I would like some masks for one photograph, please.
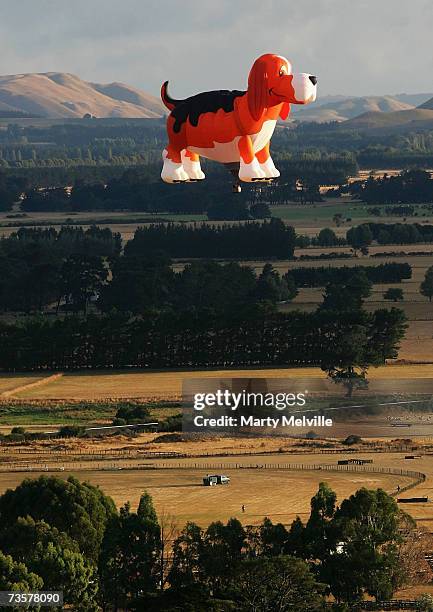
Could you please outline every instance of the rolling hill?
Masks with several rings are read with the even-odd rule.
[[[18,111],[42,117],[59,118],[80,118],[87,114],[100,118],[107,117],[155,118],[163,115],[165,109],[159,99],[138,89],[121,83],[99,84],[85,81],[74,75],[67,73],[50,72],[48,73],[34,73],[0,76],[0,112]]]
[[[431,109],[421,107],[408,110],[393,112],[368,112],[349,120],[345,123],[345,127],[350,128],[375,129],[380,128],[392,128],[399,127],[410,128],[433,129],[433,105]]]
[[[320,123],[334,121],[340,122],[348,120],[363,114],[372,112],[383,113],[408,110],[413,109],[413,105],[399,100],[395,97],[391,96],[367,96],[363,97],[345,98],[335,100],[317,105],[314,104],[305,108],[300,108],[299,111],[292,106],[294,112],[293,117],[301,121],[316,121]]]

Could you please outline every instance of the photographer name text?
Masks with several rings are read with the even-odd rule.
[[[236,417],[223,415],[217,418],[205,417],[202,415],[195,415],[194,422],[195,427],[225,428],[230,427],[247,427],[270,428],[275,429],[279,427],[333,427],[333,419],[322,416],[316,416],[309,418],[305,416],[299,417],[281,415],[276,417],[268,417],[260,418],[252,416],[244,416]]]

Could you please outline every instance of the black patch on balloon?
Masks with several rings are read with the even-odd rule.
[[[235,99],[245,95],[245,91],[231,90],[219,90],[217,91],[204,92],[176,102],[176,107],[172,110],[170,114],[175,120],[173,127],[174,133],[179,133],[183,124],[188,120],[192,126],[196,127],[201,114],[209,112],[216,112],[221,109],[227,113],[233,111]]]

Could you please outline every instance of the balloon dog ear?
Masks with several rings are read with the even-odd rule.
[[[255,120],[258,121],[266,107],[268,98],[268,80],[267,67],[266,63],[262,58],[258,58],[253,65],[249,75],[247,96],[248,106],[250,113]]]

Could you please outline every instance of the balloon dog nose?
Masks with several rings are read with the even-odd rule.
[[[310,74],[309,79],[312,83],[314,85],[316,85],[318,80],[317,76],[313,76],[311,75]]]

